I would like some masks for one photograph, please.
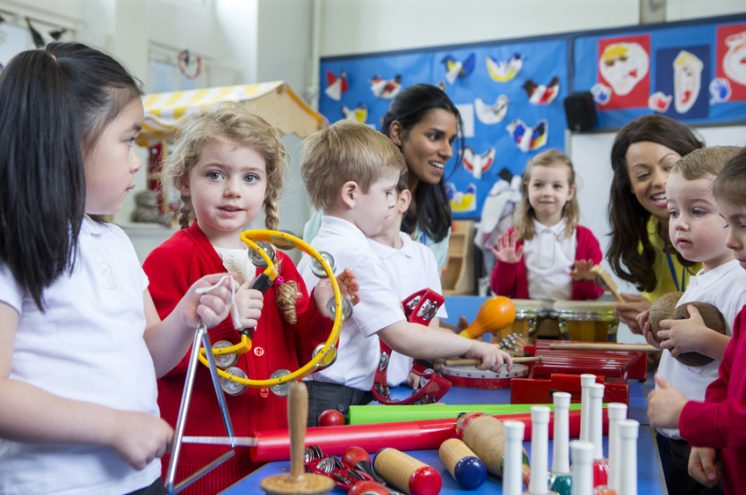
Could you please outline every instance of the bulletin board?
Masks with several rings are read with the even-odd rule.
[[[452,159],[446,170],[447,187],[454,219],[479,219],[486,200],[515,174],[521,174],[531,156],[550,148],[564,150],[566,121],[562,100],[572,92],[591,91],[595,100],[597,119],[595,129],[614,130],[644,114],[661,113],[694,126],[746,123],[746,15],[732,16],[611,30],[576,33],[417,50],[322,58],[320,66],[321,88],[319,111],[331,122],[349,118],[379,128],[392,99],[404,88],[422,82],[441,86],[459,108],[464,122],[465,147],[461,162]]]
[[[552,147],[562,149],[565,125],[562,101],[567,92],[568,68],[568,43],[562,38],[535,38],[525,40],[362,56],[325,58],[321,63],[322,89],[319,106],[320,111],[331,122],[346,118],[362,122],[380,130],[382,120],[393,98],[405,87],[422,82],[441,86],[459,108],[464,124],[465,147],[462,151],[463,166],[456,166],[457,160],[451,160],[446,169],[446,185],[454,218],[479,218],[485,198],[496,183],[515,174],[521,174],[530,156]]]
[[[599,128],[617,128],[642,115],[653,113],[663,114],[691,125],[743,122],[746,118],[746,15],[715,20],[658,25],[644,30],[618,30],[592,35],[579,35],[573,39],[573,85],[576,90],[592,91],[596,104]]]

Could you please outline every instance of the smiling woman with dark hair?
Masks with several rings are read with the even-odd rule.
[[[705,145],[688,127],[668,117],[655,115],[640,117],[620,130],[616,137],[611,150],[613,177],[610,194],[609,219],[611,226],[611,239],[606,256],[613,270],[621,279],[631,282],[642,292],[642,296],[623,294],[627,303],[617,305],[618,316],[635,333],[642,333],[635,318],[662,294],[677,291],[684,292],[689,276],[695,274],[701,266],[682,259],[671,245],[668,234],[668,213],[665,192],[665,186],[669,171],[680,158]]]
[[[444,268],[448,247],[452,217],[450,207],[445,188],[445,166],[454,155],[461,156],[453,147],[462,127],[459,111],[444,91],[437,87],[427,84],[417,84],[402,91],[393,101],[383,120],[381,131],[390,138],[401,150],[407,163],[408,173],[408,186],[413,196],[411,205],[402,223],[402,230],[429,247],[433,252],[440,268]],[[317,213],[307,222],[303,238],[309,243],[317,233],[321,214]]]

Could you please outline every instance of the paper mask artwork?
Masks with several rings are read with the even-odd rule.
[[[486,125],[492,125],[501,122],[507,113],[509,100],[505,94],[501,94],[493,105],[486,103],[480,98],[475,99],[475,108],[477,117],[480,122]]]
[[[337,77],[332,71],[327,71],[326,75],[327,81],[327,86],[324,92],[327,96],[335,101],[340,101],[343,93],[347,92],[348,88],[347,73],[342,69]]]
[[[529,98],[529,102],[535,105],[547,105],[554,101],[559,92],[559,78],[554,76],[547,85],[538,84],[529,78],[522,86]]]
[[[535,150],[545,145],[547,141],[548,127],[548,121],[545,119],[541,119],[534,128],[527,126],[522,120],[518,119],[510,122],[506,127],[507,132],[509,133],[517,147],[523,152],[527,152]]]
[[[515,78],[517,74],[521,71],[525,57],[519,53],[515,53],[507,61],[499,61],[490,56],[486,57],[486,63],[489,75],[494,81],[503,83],[508,82]]]
[[[401,88],[401,75],[398,74],[391,79],[384,79],[379,75],[375,75],[370,81],[371,90],[375,97],[385,99],[393,99],[399,92]]]
[[[457,212],[467,212],[476,211],[477,205],[477,186],[473,183],[468,184],[466,191],[458,191],[455,184],[449,181],[446,185],[446,190],[452,211]]]
[[[488,171],[494,162],[495,154],[495,148],[491,147],[485,152],[481,154],[476,154],[471,147],[468,146],[464,148],[463,161],[466,170],[471,173],[475,180],[480,180],[484,172]]]

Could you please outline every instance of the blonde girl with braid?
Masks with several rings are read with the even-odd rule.
[[[176,138],[165,165],[165,181],[180,192],[179,231],[150,254],[144,264],[154,302],[162,317],[168,315],[193,281],[208,273],[230,271],[242,282],[236,297],[238,307],[261,307],[250,351],[240,356],[236,366],[253,379],[266,379],[278,369],[294,370],[307,361],[316,344],[326,341],[333,324],[325,305],[332,293],[330,284],[315,288],[310,296],[291,259],[281,251],[276,252],[280,275],[264,295],[251,288],[252,281],[264,268],[252,265],[248,250],[239,236],[263,211],[267,228],[277,229],[279,225],[277,207],[288,157],[277,130],[260,117],[239,106],[220,106],[194,116]],[[287,428],[286,400],[267,389],[250,388],[237,395],[226,395],[236,436],[250,436],[258,429]],[[201,367],[197,372],[185,435],[226,435],[207,369]],[[256,467],[249,458],[247,449],[243,449],[232,459],[188,488],[185,493],[217,493],[239,480]],[[182,393],[187,357],[158,382],[161,417],[175,425]],[[191,446],[181,453],[176,479],[181,479],[220,455],[224,447]],[[212,342],[224,340],[236,343],[240,338],[231,317],[209,331]],[[356,298],[356,280],[348,270],[337,276],[343,291]]]

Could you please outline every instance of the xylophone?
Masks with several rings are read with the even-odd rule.
[[[626,380],[645,380],[647,369],[645,350],[620,350],[628,348],[622,344],[579,343],[538,340],[533,344],[525,347],[524,352],[542,359],[531,365],[529,375],[525,378],[512,378],[511,383],[511,403],[547,403],[551,401],[551,394],[555,391],[562,391],[570,393],[572,402],[579,402],[581,389],[580,375],[588,373],[596,375],[597,381],[605,385],[604,402],[618,402],[629,404],[629,388]],[[571,349],[577,345],[586,349]]]

